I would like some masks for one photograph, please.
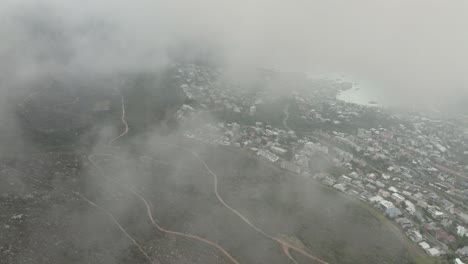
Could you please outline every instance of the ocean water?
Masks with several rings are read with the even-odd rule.
[[[366,86],[359,85],[355,85],[352,89],[346,90],[338,94],[336,98],[339,100],[351,103],[368,106],[381,106],[379,107],[385,106],[385,101],[383,97],[378,95],[375,90],[370,88]]]
[[[389,88],[383,86],[377,82],[370,79],[368,79],[350,74],[343,73],[323,72],[317,72],[313,74],[311,73],[307,74],[309,78],[314,79],[324,79],[348,82],[353,84],[353,87],[351,89],[340,92],[336,97],[336,99],[347,102],[367,106],[388,107],[393,104],[391,99],[386,92]]]

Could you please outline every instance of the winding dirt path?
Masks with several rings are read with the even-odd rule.
[[[184,148],[178,145],[169,143],[158,143],[163,145],[175,147],[183,150],[189,153],[197,159],[203,166],[206,171],[213,177],[214,185],[214,192],[221,204],[222,204],[228,209],[235,214],[254,230],[268,238],[278,243],[282,246],[286,246],[287,248],[295,251],[312,260],[322,264],[329,264],[329,263],[307,252],[303,249],[299,248],[269,234],[256,226],[246,217],[238,211],[226,203],[218,191],[218,177],[210,168],[206,163],[199,155],[197,152],[190,150]]]
[[[284,244],[282,246],[283,252],[284,254],[288,256],[288,257],[294,264],[298,264],[298,262],[294,259],[290,253],[289,248],[289,247]]]
[[[201,163],[206,171],[213,177],[214,183],[214,192],[221,204],[222,204],[228,209],[239,217],[248,225],[256,231],[266,237],[280,244],[290,260],[297,264],[297,263],[291,255],[289,249],[293,250],[312,260],[322,264],[329,264],[329,263],[311,254],[300,248],[296,247],[273,236],[267,233],[253,224],[248,218],[226,203],[219,193],[218,190],[218,177],[210,168],[197,152],[189,150],[177,145],[168,143],[160,143],[163,144],[178,148],[190,153],[193,156]],[[235,264],[239,264],[227,251],[217,244],[206,239],[193,235],[168,230],[161,227],[154,219],[151,210],[151,208],[145,198],[131,188],[131,192],[140,198],[140,199],[146,206],[148,216],[153,225],[159,230],[166,233],[185,237],[198,240],[202,242],[213,246],[218,249]],[[121,99],[122,111],[121,120],[125,128],[122,133],[108,142],[108,145],[111,146],[113,142],[127,134],[129,130],[128,125],[126,121],[125,102],[120,90],[118,90]],[[105,212],[106,212],[119,227],[126,236],[130,238],[139,249],[144,252],[138,244],[120,225],[110,213],[101,208]],[[92,154],[87,157],[93,165],[99,169],[99,166],[93,161],[92,157],[100,154]],[[98,208],[100,208],[95,204],[83,197],[87,202]],[[115,157],[109,154],[101,154],[111,157]],[[144,255],[151,261],[145,251]]]
[[[169,230],[165,229],[158,224],[153,218],[151,208],[148,203],[139,193],[134,190],[132,190],[133,193],[140,198],[145,205],[146,207],[148,216],[155,227],[162,232],[169,234],[180,236],[197,240],[215,247],[225,255],[232,263],[239,264],[239,262],[233,257],[223,248],[219,245],[211,241],[198,236],[179,232]]]
[[[28,94],[22,102],[18,104],[20,107],[24,107],[24,104],[30,101],[34,96],[38,95],[41,91],[35,91],[37,92],[33,92],[29,94]]]
[[[282,121],[284,127],[289,131],[291,131],[291,129],[288,125],[287,122],[290,116],[289,111],[289,109],[290,105],[289,105],[290,104],[286,105],[283,111],[284,117]]]
[[[251,227],[258,232],[271,239],[277,242],[282,246],[288,246],[286,247],[292,249],[295,251],[310,259],[322,264],[329,264],[329,263],[315,256],[308,253],[304,250],[300,248],[296,247],[273,236],[269,234],[252,224],[249,219],[233,208],[227,204],[219,194],[218,191],[218,178],[216,174],[212,171],[203,159],[194,151],[190,151],[202,164],[206,170],[213,176],[214,180],[214,191],[219,200],[223,205],[234,213],[238,215],[243,221]]]
[[[149,256],[145,250],[142,247],[136,240],[136,239],[131,236],[122,226],[116,219],[113,214],[112,214],[108,211],[90,200],[83,195],[79,193],[74,193],[78,196],[94,207],[102,211],[110,217],[114,223],[130,241],[134,244],[150,263],[155,264],[156,264]]]
[[[195,235],[173,231],[166,229],[162,227],[154,220],[151,209],[147,200],[132,187],[128,189],[141,200],[144,204],[147,210],[148,217],[154,226],[160,231],[168,234],[185,237],[185,238],[194,239],[217,248],[221,252],[234,264],[241,264],[233,257],[222,247],[219,244]],[[95,207],[100,209],[110,216],[113,221],[120,229],[139,249],[151,263],[153,263],[146,253],[136,241],[136,240],[129,235],[125,230],[117,221],[112,214],[80,194],[78,194],[80,197]],[[126,116],[124,99],[119,89],[118,91],[121,98],[122,111],[121,120],[124,125],[125,129],[121,134],[116,137],[108,141],[108,146],[112,146],[112,143],[127,134],[129,130],[129,127],[126,121]],[[88,159],[95,168],[100,169],[100,166],[95,162],[93,158],[97,156],[104,156],[124,161],[126,160],[110,154],[104,153],[93,153],[88,156]]]
[[[139,250],[151,264],[156,264],[149,256],[148,254],[136,240],[136,239],[131,236],[125,229],[116,219],[113,214],[108,211],[90,200],[83,195],[79,193],[74,193],[91,205],[107,214],[112,220],[114,223],[122,232]],[[122,114],[121,118],[123,123],[125,126],[125,130],[118,136],[112,139],[108,143],[108,145],[111,146],[112,142],[123,136],[128,133],[128,125],[125,120],[125,106],[123,97],[119,89],[118,91],[121,98],[122,106]],[[88,159],[92,165],[98,169],[100,168],[93,159],[94,156],[100,155],[104,155],[112,157],[114,156],[107,154],[89,154]]]
[[[148,217],[154,226],[160,231],[168,234],[185,237],[185,238],[194,239],[204,243],[212,246],[216,248],[226,256],[232,263],[236,264],[240,264],[233,256],[228,253],[228,251],[218,244],[207,239],[191,234],[174,231],[169,230],[164,228],[157,223],[154,218],[152,212],[151,208],[147,200],[139,193],[135,190],[135,186],[131,186],[133,187],[128,187],[129,191],[140,199],[144,204],[147,210]],[[88,160],[92,163],[92,165],[98,169],[101,167],[94,161],[94,157],[99,156],[103,156],[108,157],[125,162],[128,160],[110,154],[104,153],[94,153],[88,156]],[[114,183],[118,183],[115,180],[107,179],[113,181]],[[167,163],[162,163],[166,165],[172,165]]]
[[[124,130],[121,134],[116,137],[111,139],[108,143],[109,146],[111,146],[113,142],[124,136],[128,133],[129,129],[128,123],[126,121],[126,112],[124,98],[120,90],[120,89],[117,88],[118,93],[121,99],[121,110],[122,108],[121,117],[121,121],[124,125]]]

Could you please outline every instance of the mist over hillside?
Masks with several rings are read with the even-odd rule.
[[[468,234],[468,194],[467,55],[466,2],[442,3],[435,1],[350,2],[330,1],[185,1],[143,0],[131,1],[7,0],[0,3],[0,167],[0,264],[7,263],[304,263],[403,263],[411,264],[467,262]],[[371,83],[371,90],[389,102],[387,107],[369,100],[363,105],[339,99],[339,94],[356,89],[361,81]]]

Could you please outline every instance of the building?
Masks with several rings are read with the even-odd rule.
[[[384,200],[380,195],[375,195],[377,196],[374,196],[370,198],[369,199],[370,202],[372,203],[376,202],[380,203],[383,199]]]
[[[434,248],[430,248],[425,250],[428,255],[432,257],[435,257],[440,256],[440,251],[438,249]]]
[[[344,192],[346,191],[346,187],[345,184],[335,184],[333,187],[338,190]]]
[[[271,148],[270,146],[270,150],[274,153],[278,155],[285,155],[287,152],[287,150],[280,147],[275,146],[272,146]]]
[[[415,243],[421,242],[423,238],[421,234],[418,230],[414,229],[410,230],[409,229],[408,234],[407,232],[409,238]]]
[[[339,178],[342,182],[343,181],[349,183],[353,180],[349,177],[344,175],[343,175]]]
[[[267,150],[262,149],[258,151],[257,154],[258,155],[264,158],[269,161],[274,163],[274,162],[278,161],[279,157]]]
[[[413,203],[407,200],[404,201],[405,205],[405,210],[412,215],[416,212],[416,209]]]
[[[398,204],[402,203],[405,199],[403,196],[397,193],[393,193],[391,196],[392,199]]]
[[[299,174],[301,173],[301,168],[295,164],[284,160],[282,160],[280,166],[281,168],[294,173]]]
[[[459,258],[456,258],[454,262],[456,264],[466,264],[459,259]]]
[[[445,231],[441,229],[440,229],[436,231],[436,236],[435,234],[436,239],[444,243],[451,243],[457,240],[456,239],[454,236],[453,236],[449,234]]]
[[[452,225],[453,221],[451,219],[445,218],[439,223],[443,226],[443,227],[448,228]]]
[[[331,187],[336,183],[334,179],[333,181],[333,179],[329,177],[325,177],[322,181],[322,183],[330,187]]]
[[[433,206],[429,208],[428,207],[428,211],[434,219],[438,218],[442,218],[444,215],[444,213],[436,209],[439,209]]]
[[[402,191],[402,194],[409,197],[413,195],[410,193],[411,192],[406,191]]]
[[[326,154],[328,154],[329,150],[327,146],[323,146],[319,143],[315,144],[312,142],[308,142],[304,144],[304,150],[310,153],[310,154],[314,154],[320,152]]]
[[[384,200],[379,201],[379,203],[381,207],[382,208],[386,210],[391,208],[395,208],[394,204],[391,202],[387,200],[383,199]]]
[[[466,224],[468,224],[468,214],[464,213],[460,211],[456,210],[455,213],[461,221],[462,221]]]
[[[430,245],[426,242],[422,242],[418,244],[420,245],[422,249],[426,250],[430,248]]]
[[[454,204],[451,202],[445,199],[442,199],[438,201],[438,204],[443,208],[446,210],[450,210],[454,208]]]
[[[468,257],[468,246],[464,246],[464,247],[457,250],[456,253],[462,256],[467,257]]]
[[[382,189],[381,188],[378,192],[378,194],[382,196],[383,197],[387,198],[390,197],[391,194],[388,192]]]
[[[364,186],[370,191],[375,192],[377,189],[377,187],[369,183]]]
[[[457,226],[457,235],[461,236],[465,236],[467,234],[466,232],[466,228],[462,226],[458,225],[460,226]]]
[[[391,207],[391,208],[386,209],[385,214],[390,218],[395,218],[401,215],[402,214],[400,210],[399,209],[395,207]]]
[[[353,154],[350,153],[342,150],[335,147],[334,149],[333,147],[333,152],[336,159],[340,162],[344,163],[349,162],[354,158]]]
[[[395,220],[403,229],[407,229],[412,227],[413,225],[412,221],[404,217],[400,218],[398,218]]]
[[[385,188],[385,184],[380,181],[376,181],[375,184],[378,186],[376,187]]]

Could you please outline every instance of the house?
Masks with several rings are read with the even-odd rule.
[[[287,152],[287,150],[280,147],[275,146],[271,146],[273,147],[270,147],[270,150],[274,153],[280,155],[285,155]]]
[[[444,215],[444,213],[443,212],[439,211],[437,207],[431,206],[433,207],[428,208],[428,211],[434,219],[438,218],[442,218]]]
[[[458,225],[457,228],[457,235],[461,236],[465,236],[466,233],[467,235],[466,229],[465,227]]]
[[[410,229],[412,230],[409,230],[407,234],[410,239],[415,243],[421,242],[423,238],[421,234],[418,230],[414,229]]]
[[[451,226],[453,222],[451,219],[445,218],[440,222],[443,227],[447,228]]]
[[[410,228],[414,225],[413,224],[409,219],[403,217],[401,218],[397,218],[395,221],[404,229]]]
[[[400,210],[399,209],[395,207],[391,207],[391,208],[386,209],[385,214],[390,218],[394,218],[400,216],[402,214]]]
[[[383,188],[385,187],[385,184],[380,181],[376,181],[375,184],[378,186],[376,187]]]
[[[283,160],[282,159],[280,166],[281,168],[294,173],[299,174],[301,173],[301,168],[295,164],[294,163]]]
[[[397,193],[393,193],[391,196],[392,199],[398,204],[399,204],[405,200],[405,198],[401,195]]]
[[[404,203],[405,203],[405,207],[406,211],[412,215],[416,212],[416,210],[414,204],[407,200],[405,200]]]
[[[377,187],[369,183],[370,184],[365,185],[366,188],[371,191],[376,191],[377,189]]]
[[[457,250],[456,253],[462,256],[468,257],[468,246],[464,246],[464,247]]]
[[[339,183],[341,184],[336,184],[332,187],[343,192],[347,191],[346,190],[346,188],[345,184],[343,184]]]
[[[426,242],[422,242],[418,244],[422,247],[421,248],[425,250],[430,248],[430,245]]]
[[[425,250],[428,255],[432,257],[435,257],[440,256],[440,251],[438,249],[434,248],[430,248]]]
[[[343,174],[340,178],[341,181],[348,182],[348,183],[351,182],[352,179],[349,177],[344,175]]]
[[[278,157],[269,151],[267,150],[262,149],[258,151],[257,154],[258,155],[269,161],[274,163],[275,162],[280,158]]]
[[[413,195],[410,193],[411,192],[406,191],[402,191],[402,194],[409,197]]]
[[[381,196],[377,195],[375,196],[374,196],[370,198],[369,197],[369,201],[373,203],[376,202],[380,203],[383,199],[384,200]]]
[[[466,224],[468,224],[468,214],[464,213],[460,211],[456,210],[455,213],[459,218],[462,221]]]
[[[386,174],[382,174],[382,178],[385,180],[389,180],[391,177],[391,176]]]
[[[443,208],[446,210],[450,210],[454,208],[454,204],[451,202],[445,199],[442,199],[438,201],[438,204]]]
[[[331,187],[332,186],[335,184],[335,180],[333,180],[333,179],[329,177],[325,177],[322,181],[322,183],[326,185]]]
[[[442,242],[447,243],[451,243],[455,241],[456,240],[455,237],[449,234],[443,230],[440,229],[436,231],[436,239]]]
[[[391,194],[388,192],[382,189],[381,188],[378,192],[378,194],[382,196],[383,197],[387,198],[390,197]]]
[[[393,203],[387,200],[382,199],[384,200],[379,201],[380,206],[384,209],[386,210],[392,208],[394,208],[395,207]]]

